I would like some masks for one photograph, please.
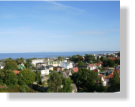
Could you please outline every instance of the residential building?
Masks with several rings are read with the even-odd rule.
[[[97,68],[98,67],[94,64],[88,64],[88,69],[93,70]]]
[[[60,66],[65,68],[66,69],[72,69],[73,67],[73,62],[63,62],[59,64],[61,65]]]
[[[103,86],[106,86],[107,85],[107,81],[101,73],[100,75],[99,73],[98,78],[100,78],[103,84]]]
[[[77,68],[79,67],[75,67],[71,69],[74,70],[72,71],[77,73],[79,69]]]
[[[55,67],[51,65],[47,65],[46,68],[50,70],[53,70],[53,67]]]
[[[33,64],[35,68],[36,66],[36,64],[39,63],[43,63],[44,61],[44,59],[35,59],[33,61],[32,59],[32,64]]]
[[[55,66],[57,67],[53,67],[53,70],[58,71],[63,71],[64,69],[64,68],[60,66]]]
[[[3,69],[4,67],[4,63],[2,62],[0,62],[0,69]]]
[[[42,63],[36,63],[36,67],[38,70],[42,70],[43,68],[44,67],[48,64]]]
[[[25,67],[23,63],[18,65],[17,64],[17,68],[23,70],[21,69],[25,69]]]
[[[47,65],[51,65],[57,67],[55,66],[60,66],[61,61],[57,60],[58,61],[49,61],[48,60]]]

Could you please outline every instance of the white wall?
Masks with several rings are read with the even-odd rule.
[[[66,68],[64,69],[68,69],[73,68],[73,63],[72,62],[68,63],[70,62],[63,62],[59,64],[61,65],[59,66]]]
[[[41,75],[48,75],[49,73],[49,69],[44,69],[46,70],[41,70]]]
[[[43,63],[43,59],[34,59],[36,60],[32,60],[32,64],[36,67],[36,63]]]
[[[5,66],[0,66],[0,69],[3,69],[4,67]]]

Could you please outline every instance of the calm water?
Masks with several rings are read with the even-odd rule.
[[[113,52],[109,51],[89,51],[87,52],[49,52],[35,53],[0,53],[0,60],[3,59],[10,58],[14,59],[22,57],[25,59],[37,57],[37,58],[41,58],[50,57],[51,59],[51,57],[66,56],[71,56],[79,54],[79,55],[92,54],[99,54],[110,53],[114,53],[119,51],[111,51]]]

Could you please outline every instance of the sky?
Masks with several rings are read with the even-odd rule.
[[[35,52],[61,52],[82,51],[120,51],[120,1],[0,1],[0,53],[12,53]]]

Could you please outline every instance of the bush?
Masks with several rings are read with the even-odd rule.
[[[28,86],[24,85],[20,87],[20,92],[28,92],[30,88]]]

